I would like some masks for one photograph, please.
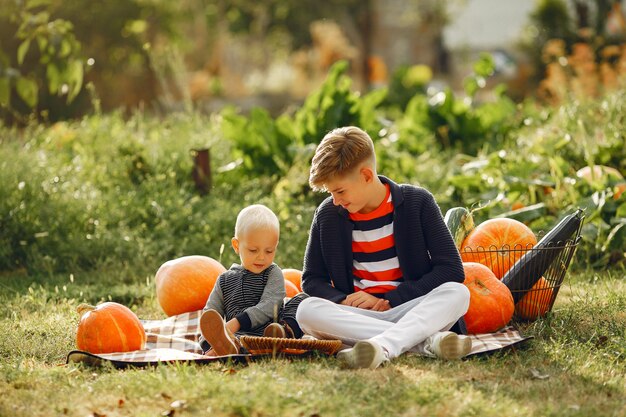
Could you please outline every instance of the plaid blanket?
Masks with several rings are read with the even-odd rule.
[[[141,320],[147,335],[146,349],[129,352],[104,354],[92,354],[87,352],[75,350],[70,352],[67,357],[66,362],[83,363],[96,365],[108,362],[117,367],[154,365],[160,363],[184,362],[205,363],[230,360],[244,362],[252,360],[258,357],[266,357],[271,355],[252,355],[248,354],[232,355],[224,357],[209,357],[202,355],[202,350],[198,341],[200,333],[199,324],[200,311],[189,312],[162,320]],[[522,336],[519,331],[511,327],[507,327],[495,333],[472,335],[472,350],[469,355],[491,352],[515,345],[532,338],[533,337]]]

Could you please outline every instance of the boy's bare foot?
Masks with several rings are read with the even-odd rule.
[[[225,323],[221,315],[216,310],[206,310],[200,318],[200,328],[202,335],[207,342],[211,345],[211,349],[219,356],[236,354],[240,352],[237,345],[231,338],[225,326]]]

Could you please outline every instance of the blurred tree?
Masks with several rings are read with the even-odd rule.
[[[0,100],[7,102],[7,85],[14,89],[10,96],[14,105],[22,105],[20,112],[25,112],[36,96],[38,117],[52,121],[78,115],[89,110],[92,103],[99,103],[104,111],[120,107],[133,108],[144,103],[152,103],[173,84],[189,84],[189,72],[200,69],[210,72],[219,66],[224,53],[229,54],[229,40],[239,37],[255,41],[246,53],[268,60],[272,46],[265,46],[260,50],[259,45],[277,45],[286,52],[282,58],[288,62],[290,52],[312,45],[311,22],[327,20],[336,22],[351,44],[360,51],[351,71],[362,71],[361,77],[367,80],[367,60],[371,53],[373,13],[385,4],[375,0],[330,0],[322,2],[311,0],[184,0],[177,2],[166,0],[93,0],[87,3],[80,0],[0,0]],[[41,11],[39,27],[54,30],[49,36],[56,39],[61,35],[63,47],[52,60],[25,39],[29,36],[39,39],[40,35],[26,34],[19,25]],[[416,7],[424,7],[420,1],[414,0],[399,8],[413,14]],[[16,93],[15,69],[21,74],[20,93]],[[185,100],[184,93],[179,91],[172,100]],[[210,88],[216,92],[220,91],[219,79]],[[89,90],[78,88],[79,84],[93,85]],[[54,59],[54,66],[47,65]]]
[[[54,118],[58,115],[50,113],[56,108],[71,106],[81,91],[83,85],[84,67],[81,55],[81,46],[75,37],[72,23],[66,19],[53,18],[50,13],[48,2],[43,0],[31,0],[24,2],[6,2],[0,9],[0,21],[2,29],[0,47],[0,114],[5,121],[22,123],[28,114],[34,111],[37,116],[44,118]],[[11,35],[4,36],[8,31]]]
[[[94,0],[87,4],[80,0],[52,0],[54,13],[63,18],[73,22],[76,36],[83,45],[84,53],[90,65],[90,71],[86,79],[94,84],[104,110],[109,110],[120,106],[133,108],[143,103],[150,103],[158,93],[154,72],[150,66],[150,49],[159,41],[175,41],[178,33],[177,27],[183,17],[178,3],[161,0]]]

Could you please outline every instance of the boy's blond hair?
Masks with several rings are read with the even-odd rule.
[[[370,161],[374,170],[376,162],[373,141],[367,133],[358,127],[352,126],[348,126],[335,129],[326,134],[318,146],[313,157],[310,171],[309,182],[312,189],[316,191],[324,191],[324,183],[337,176],[342,176],[349,173],[360,165],[366,161]]]
[[[274,212],[264,205],[258,204],[254,204],[246,207],[240,211],[237,217],[235,228],[235,238],[239,239],[249,230],[268,228],[274,230],[279,233],[280,229],[280,224],[278,219]]]

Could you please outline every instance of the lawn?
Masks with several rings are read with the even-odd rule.
[[[111,299],[132,307],[141,318],[164,318],[154,295],[153,276],[132,277],[132,271],[106,271],[36,276],[21,272],[4,273],[0,278],[0,416],[153,416],[157,415],[268,416],[376,416],[384,415],[499,416],[626,416],[626,284],[624,271],[576,272],[567,276],[552,312],[548,317],[530,324],[520,324],[521,332],[535,337],[518,348],[456,362],[447,362],[407,354],[378,370],[344,370],[334,358],[320,356],[293,360],[282,359],[264,360],[247,365],[224,363],[205,365],[169,365],[121,370],[64,363],[67,353],[73,349],[77,321],[76,306],[82,301],[95,302]]]

